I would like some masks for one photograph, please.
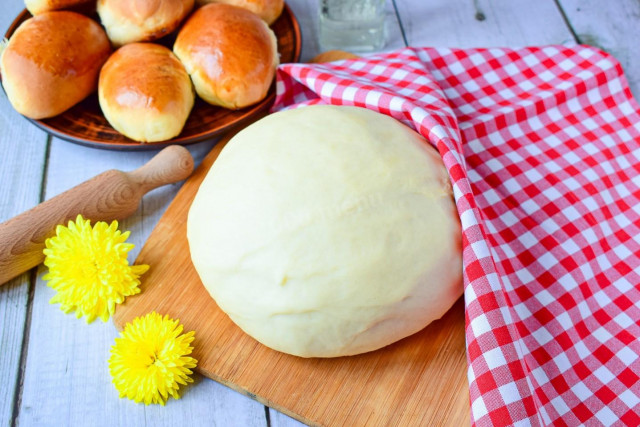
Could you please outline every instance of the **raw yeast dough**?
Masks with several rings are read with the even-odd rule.
[[[272,349],[304,357],[330,357],[355,354],[375,350],[416,332],[443,315],[462,293],[460,226],[452,197],[450,181],[438,153],[417,133],[390,117],[358,107],[313,106],[272,114],[241,131],[226,145],[203,182],[188,214],[188,237],[192,260],[204,285],[222,310],[245,332]]]

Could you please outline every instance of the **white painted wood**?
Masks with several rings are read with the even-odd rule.
[[[573,42],[573,38],[553,0],[538,1],[522,0],[446,0],[410,1],[396,0],[400,16],[409,44],[413,46],[470,47],[504,46],[517,47],[529,45],[554,44]]]
[[[640,2],[633,0],[619,0],[611,2],[606,2],[594,0],[560,0],[560,4],[564,11],[571,26],[577,35],[580,42],[598,47],[610,53],[620,61],[627,77],[632,91],[636,99],[640,99],[640,62],[638,42],[640,38]]]
[[[43,272],[41,268],[35,287],[32,316],[19,417],[19,425],[131,425],[188,426],[209,425],[232,426],[266,426],[264,406],[208,379],[202,378],[186,389],[181,401],[170,400],[166,407],[137,405],[130,401],[118,398],[107,370],[108,351],[117,334],[111,322],[104,324],[99,320],[89,325],[71,315],[64,315],[58,307],[47,304],[53,293],[40,278]],[[483,46],[516,46],[572,42],[573,38],[553,0],[532,2],[524,0],[396,0],[400,18],[398,23],[391,1],[387,6],[388,50],[404,47],[399,24],[403,26],[410,45],[460,47]],[[45,161],[45,136],[12,110],[0,94],[0,221],[37,204]],[[606,5],[594,0],[560,0],[572,26],[584,41],[604,48],[621,60],[634,90],[640,85],[640,62],[635,56],[638,31],[635,17],[640,14],[640,6],[634,0],[622,0]],[[24,276],[0,288],[0,416],[0,425],[10,424],[27,307],[28,277]],[[45,197],[49,198],[107,169],[116,168],[130,171],[147,161],[154,153],[121,153],[91,149],[54,139],[51,149]],[[132,261],[180,186],[172,185],[155,190],[144,198],[140,210],[122,223],[122,228],[132,231],[131,239],[137,246],[130,257]],[[316,0],[289,0],[289,4],[299,20],[303,35],[302,61],[307,61],[319,52],[316,27]],[[10,20],[23,6],[18,0],[1,0],[0,27],[4,31]],[[302,424],[276,411],[269,409],[270,424],[275,427],[294,427]],[[212,144],[204,143],[189,147],[198,162]]]
[[[207,379],[199,379],[197,384],[188,388],[180,402],[171,401],[164,407],[137,405],[128,400],[119,399],[108,372],[107,362],[110,348],[118,334],[111,322],[105,324],[98,320],[90,325],[60,311],[58,306],[47,303],[55,293],[40,279],[44,271],[41,267],[34,295],[32,321],[19,422],[25,425],[39,425],[57,419],[64,420],[70,425],[111,425],[116,421],[118,425],[226,425],[261,426],[266,424],[263,406]],[[130,170],[138,167],[151,158],[154,153],[129,153],[95,150],[54,139],[51,149],[46,192],[47,199],[107,169],[115,168]],[[129,255],[132,261],[179,188],[178,183],[155,190],[143,198],[142,205],[136,214],[122,222],[122,229],[131,231],[130,241],[136,244],[136,250]],[[211,147],[211,142],[189,147],[198,162]]]
[[[43,132],[38,130],[12,109],[3,91],[0,92],[0,223],[36,205],[39,201],[45,161],[47,135]],[[0,286],[0,425],[7,425],[11,423],[16,390],[27,310],[30,277],[30,273],[26,273]],[[1,5],[0,22],[0,30],[3,35],[13,19],[23,7],[21,3],[13,2]]]
[[[53,306],[42,306],[42,314],[34,312],[33,330],[40,329],[43,333],[36,333],[31,342],[23,400],[19,421],[21,425],[59,425],[50,420],[64,420],[61,424],[75,426],[139,426],[143,425],[162,426],[197,426],[201,425],[242,426],[265,426],[263,406],[213,381],[198,376],[196,383],[185,389],[182,398],[177,401],[172,399],[163,407],[156,405],[145,406],[119,397],[111,382],[107,365],[109,350],[117,334],[111,322],[104,324],[100,321],[87,325],[72,316],[63,315]],[[37,291],[47,300],[53,293],[40,280]],[[44,304],[38,300],[34,304],[34,308]]]
[[[284,414],[270,408],[270,423],[271,427],[301,427],[307,425],[300,422]]]

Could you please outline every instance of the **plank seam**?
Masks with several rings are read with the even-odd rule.
[[[479,0],[473,0],[473,4],[475,11],[476,12],[474,16],[477,21],[481,22],[486,20],[486,16],[482,10],[481,9],[479,4]]]
[[[24,377],[28,352],[30,333],[32,318],[34,297],[38,271],[37,266],[30,270],[29,288],[27,299],[27,309],[25,317],[25,322],[21,347],[18,372],[16,377],[15,390],[11,420],[11,427],[17,427],[24,386]],[[44,201],[49,164],[49,160],[52,136],[47,133],[43,170],[39,198],[39,204]]]
[[[23,336],[20,355],[19,367],[16,380],[12,414],[11,421],[11,426],[14,427],[18,426],[18,421],[22,400],[24,381],[24,375],[26,367],[26,362],[32,316],[33,304],[38,267],[34,267],[30,272],[29,289],[27,299],[27,310],[25,318],[25,325],[23,331]]]
[[[581,39],[577,33],[576,32],[559,0],[554,0],[554,2],[560,13],[564,22],[571,34],[573,38],[576,43],[581,44],[583,43]]]
[[[46,191],[46,187],[48,178],[49,160],[51,148],[52,136],[49,134],[47,134],[46,146],[45,151],[45,157],[43,171],[43,176],[41,184],[39,199],[39,203],[45,202]]]
[[[264,408],[266,424],[266,427],[271,427],[270,410],[271,409],[267,406],[263,406]]]
[[[394,10],[400,29],[403,41],[406,47],[410,46],[409,45],[404,28],[398,8],[396,2],[396,0],[392,0],[392,2]]]

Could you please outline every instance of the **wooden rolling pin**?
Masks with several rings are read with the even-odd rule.
[[[185,179],[192,173],[194,165],[193,160],[188,150],[181,146],[169,146],[161,151],[142,167],[130,172],[124,172],[117,170],[109,170],[5,222],[0,225],[0,285],[41,263],[44,259],[43,251],[46,239],[54,235],[56,226],[74,219],[80,214],[93,221],[108,221],[126,218],[135,212],[143,195],[157,187]]]

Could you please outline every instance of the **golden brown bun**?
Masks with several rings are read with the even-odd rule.
[[[25,0],[25,5],[29,12],[34,16],[45,12],[50,11],[66,9],[86,4],[95,3],[95,0]]]
[[[224,4],[213,3],[202,7],[191,16],[179,33],[174,46],[174,52],[185,66],[191,77],[198,95],[210,104],[236,109],[256,103],[265,97],[272,82],[278,62],[277,44],[275,36],[267,24],[256,15],[244,9]]]
[[[281,15],[284,5],[284,0],[197,0],[199,5],[202,5],[210,3],[224,3],[240,7],[248,10],[258,15],[262,19],[270,25]]]
[[[107,36],[98,23],[80,14],[67,11],[56,11],[43,13],[27,20],[14,32],[0,59],[0,66],[4,88],[11,103],[18,112],[33,119],[40,119],[58,115],[82,100],[96,89],[99,71],[111,52],[111,48]]]
[[[117,131],[134,140],[144,142],[154,142],[167,140],[179,135],[193,106],[195,97],[190,79],[184,67],[171,51],[166,47],[149,43],[134,43],[121,47],[107,61],[100,72],[99,87],[99,102],[105,116],[109,122]]]
[[[97,11],[109,37],[114,45],[119,46],[129,43],[141,41],[150,41],[155,40],[177,29],[181,22],[193,8],[194,0],[98,0]]]

